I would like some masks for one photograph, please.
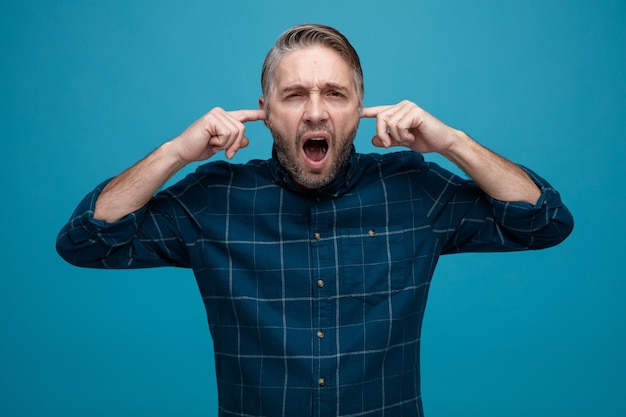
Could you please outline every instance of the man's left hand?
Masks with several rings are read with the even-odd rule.
[[[376,134],[371,141],[375,146],[388,148],[394,146],[404,146],[418,152],[425,153],[433,152],[444,153],[455,143],[457,131],[443,123],[412,102],[406,100],[394,105],[378,106],[363,108],[361,118],[376,118]]]

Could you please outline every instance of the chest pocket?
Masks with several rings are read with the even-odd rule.
[[[377,304],[402,290],[407,285],[408,279],[409,263],[407,246],[404,232],[398,227],[380,227],[382,228],[346,229],[341,230],[340,245],[340,252],[341,259],[339,271],[339,287],[341,295],[346,295],[373,304]]]

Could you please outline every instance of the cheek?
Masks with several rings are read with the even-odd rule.
[[[275,130],[285,135],[295,134],[298,128],[298,124],[296,118],[287,114],[279,112],[271,111],[268,120],[270,126]]]
[[[339,119],[336,119],[338,123],[334,125],[343,132],[348,132],[353,130],[355,126],[359,124],[360,118],[357,112],[352,112]]]
[[[353,124],[360,119],[360,111],[358,107],[349,106],[345,106],[340,109],[336,109],[333,119],[344,124]]]

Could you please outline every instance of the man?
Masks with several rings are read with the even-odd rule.
[[[480,146],[461,131],[450,128],[408,100],[392,106],[363,107],[363,77],[358,56],[346,38],[332,27],[302,24],[285,32],[268,54],[262,70],[262,91],[258,110],[225,111],[217,107],[133,167],[89,193],[58,236],[57,251],[74,265],[99,268],[192,267],[205,305],[214,344],[220,415],[275,416],[422,415],[419,373],[420,330],[430,281],[439,255],[471,251],[506,251],[547,248],[564,240],[573,228],[573,219],[557,193],[545,180]],[[206,163],[175,185],[153,195],[172,175],[191,162],[204,160],[223,150],[229,158],[248,143],[244,123],[263,120],[275,139],[272,158],[239,165],[223,162]],[[409,148],[393,153],[364,155],[354,152],[353,141],[361,117],[376,118],[375,146]],[[472,178],[468,181],[423,160],[422,153],[437,152],[454,162]]]

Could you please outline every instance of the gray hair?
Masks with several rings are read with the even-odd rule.
[[[267,98],[271,95],[274,83],[274,75],[276,67],[282,58],[289,53],[300,49],[316,45],[320,45],[325,46],[339,53],[349,65],[352,69],[355,82],[357,95],[361,103],[364,95],[364,87],[363,74],[359,57],[356,51],[344,35],[337,30],[329,26],[317,24],[304,24],[293,27],[282,33],[268,53],[263,64],[261,76],[261,84],[263,96]]]

